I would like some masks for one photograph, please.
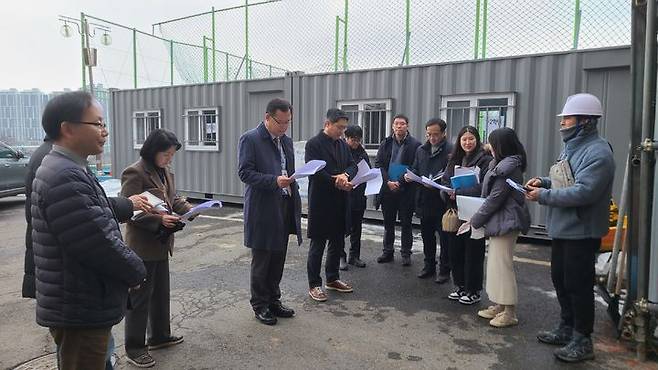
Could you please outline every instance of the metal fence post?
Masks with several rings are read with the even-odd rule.
[[[476,4],[475,25],[474,46],[474,55],[473,59],[478,59],[479,47],[479,37],[480,29],[479,31],[480,21],[480,5],[481,0],[476,0]]]
[[[488,9],[488,0],[483,0],[483,14],[482,35],[482,59],[486,59],[487,34]]]
[[[334,72],[338,72],[338,57],[339,39],[339,35],[340,17],[336,15],[335,34],[335,43],[334,64]]]
[[[410,43],[410,1],[412,0],[406,0],[406,26],[405,31],[406,29],[405,36],[405,64],[408,65],[410,64],[410,49],[409,51]]]
[[[573,44],[572,49],[576,49],[578,48],[579,38],[580,24],[581,20],[581,14],[580,0],[575,0],[574,22],[573,35]]]
[[[248,62],[249,58],[249,0],[245,0],[245,55],[245,62]],[[249,67],[248,69],[246,64],[245,67],[245,78],[249,80]]]
[[[212,63],[212,77],[214,83],[216,80],[216,34],[215,13],[215,9],[213,5],[212,10]]]
[[[136,89],[138,85],[137,79],[137,33],[135,28],[132,29],[133,33],[133,76],[134,88]]]
[[[347,60],[348,40],[348,18],[349,0],[345,0],[345,4],[344,19],[343,18],[344,24],[344,39],[343,48],[344,46],[343,53],[343,70],[346,71],[348,70]]]
[[[170,85],[174,86],[174,57],[173,52],[174,48],[173,43],[174,43],[173,40],[170,40]]]

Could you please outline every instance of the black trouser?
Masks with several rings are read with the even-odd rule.
[[[251,278],[251,297],[250,302],[254,311],[267,307],[275,303],[280,302],[281,294],[279,285],[282,278],[287,251],[287,246],[282,250],[272,251],[274,250],[252,249]]]
[[[50,328],[50,332],[57,346],[57,360],[59,369],[74,370],[102,370],[106,368],[106,359],[108,348],[108,344],[111,334],[111,327],[105,328],[90,329],[60,328]]]
[[[461,235],[456,235],[456,233],[448,233],[448,238],[450,262],[452,270],[453,281],[456,286],[464,288],[467,292],[472,293],[478,292],[482,289],[484,269],[485,239],[471,239],[469,232]]]
[[[363,217],[366,209],[352,209],[351,212],[351,220],[349,237],[350,241],[349,259],[357,258],[358,260],[360,257],[361,241],[362,227]],[[343,248],[341,251],[341,257],[346,258],[347,256]]]
[[[145,339],[146,332],[148,327],[148,337],[149,342],[163,341],[171,336],[170,327],[170,286],[169,267],[168,259],[160,261],[144,261],[147,273],[146,279],[141,285],[140,289],[132,290],[129,295],[132,308],[126,311],[125,320],[125,349],[128,356],[136,357],[148,351]]]
[[[315,238],[311,240],[307,262],[307,270],[309,285],[310,288],[318,287],[322,285],[322,279],[320,275],[322,260],[327,239]],[[339,279],[339,264],[341,253],[344,250],[345,240],[342,234],[328,240],[327,257],[325,263],[325,274],[327,282],[332,282]]]
[[[573,327],[575,331],[588,337],[593,331],[595,311],[593,286],[595,278],[595,254],[600,248],[601,239],[588,239],[574,240],[554,239],[552,242],[551,275],[561,310],[561,319],[563,324]]]
[[[290,229],[293,224],[294,212],[294,203],[290,197],[285,196],[283,204],[284,206],[282,215],[284,222],[283,232],[285,232],[285,244],[279,249],[275,250],[252,248],[252,256],[250,280],[251,297],[250,302],[254,311],[262,309],[280,301],[281,295],[280,286],[280,282],[282,278],[287,252],[287,247]]]
[[[413,212],[412,199],[406,199],[411,196],[403,193],[388,196],[382,199],[382,208],[384,220],[384,225],[383,252],[390,255],[394,254],[395,229],[395,224],[398,217],[400,219],[401,227],[401,256],[410,256],[413,241],[412,230],[412,220]]]
[[[442,229],[441,219],[443,212],[439,210],[435,212],[425,212],[421,220],[421,234],[423,242],[423,247],[425,267],[431,269],[435,269],[436,261],[436,248],[437,244],[436,233],[439,233],[440,244],[439,267],[439,275],[449,275],[451,270],[450,266],[449,251],[447,234]]]

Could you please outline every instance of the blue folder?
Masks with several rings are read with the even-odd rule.
[[[402,177],[406,172],[408,168],[408,166],[407,165],[397,164],[391,164],[388,169],[389,179],[391,181],[397,181],[401,179]]]
[[[475,186],[479,182],[475,174],[467,174],[465,175],[455,176],[451,177],[451,184],[453,189],[468,188]]]

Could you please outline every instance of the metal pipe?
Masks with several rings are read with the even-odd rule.
[[[482,36],[482,59],[486,59],[487,32],[488,12],[488,0],[483,0],[483,15]]]
[[[133,75],[134,87],[136,90],[137,86],[137,37],[137,33],[135,29],[133,29]]]
[[[212,11],[217,13],[227,11],[234,10],[242,8],[246,6],[252,6],[263,5],[271,3],[275,3],[283,0],[269,0],[267,1],[263,1],[258,3],[254,3],[246,5],[242,5],[224,8],[217,10]],[[209,14],[211,12],[204,12],[182,17],[176,18],[152,24],[152,26],[159,26],[165,24],[197,17]]]
[[[92,97],[96,98],[95,93],[95,89],[93,79],[93,73],[91,59],[91,49],[89,37],[89,29],[87,21],[83,12],[81,12],[82,29],[84,30],[84,38],[86,45],[86,50],[88,57],[89,64],[87,64],[89,77],[89,91]],[[96,161],[96,169],[97,173],[102,173],[102,166],[103,168],[102,159],[102,152],[95,155]]]
[[[170,85],[174,86],[174,60],[173,49],[174,51],[173,44],[173,40],[170,40]]]
[[[245,0],[245,59],[248,63],[249,57],[249,4],[249,0]],[[245,78],[249,80],[249,70],[248,65],[245,65]]]
[[[639,213],[638,256],[637,300],[641,301],[647,297],[647,293],[650,244],[651,222],[651,207],[653,200],[649,190],[653,185],[653,179],[652,162],[655,156],[654,151],[642,150],[640,168],[640,189],[645,190],[640,192]],[[655,22],[656,15],[655,8],[655,1],[649,0],[646,4],[646,12],[645,43],[642,106],[642,139],[653,138],[652,115],[653,115],[652,104],[655,93],[656,31]],[[646,357],[647,343],[647,332],[644,328],[648,326],[648,317],[645,313],[637,316],[635,322],[636,326],[637,356],[640,361],[644,361]]]
[[[335,42],[334,63],[334,72],[338,72],[338,55],[339,39],[339,35],[340,17],[336,15],[335,24]]]
[[[84,22],[85,22],[84,17],[84,13],[81,12],[80,24],[81,24],[80,30],[81,30],[80,34],[81,38],[81,60],[82,82],[82,89],[86,91],[86,73],[85,66],[86,68],[85,59],[86,61],[85,54],[85,36],[84,38],[85,33]]]
[[[206,40],[207,40],[206,36],[204,34],[203,39],[203,79],[206,84],[208,81],[208,56]]]
[[[345,4],[344,17],[343,21],[344,23],[344,29],[343,52],[343,70],[346,71],[348,70],[347,60],[348,42],[348,18],[349,4],[349,0],[345,0]]]
[[[580,0],[575,0],[574,22],[573,37],[573,44],[572,49],[576,49],[578,48],[579,36],[581,17],[582,12],[581,14]]]
[[[480,23],[480,12],[481,0],[476,0],[476,12],[475,25],[474,46],[474,58],[472,59],[478,59],[479,47],[479,37],[480,29],[479,31]]]
[[[406,24],[405,31],[406,29],[405,36],[405,64],[408,65],[410,64],[410,49],[409,51],[410,43],[410,0],[406,0]]]
[[[610,270],[608,274],[607,287],[608,292],[612,292],[614,288],[615,277],[617,272],[618,258],[620,250],[623,234],[625,234],[624,225],[624,221],[627,211],[629,179],[629,172],[631,149],[629,144],[629,153],[627,158],[623,180],[621,196],[619,202],[619,210],[615,236],[613,244],[613,249],[611,257],[611,261]]]
[[[212,10],[212,23],[211,27],[212,37],[212,70],[213,82],[217,81],[216,80],[216,32],[215,13],[215,9],[213,5]]]

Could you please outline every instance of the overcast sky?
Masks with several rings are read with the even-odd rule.
[[[71,38],[61,37],[58,14],[79,18],[81,12],[149,32],[153,23],[222,8],[244,4],[244,0],[0,0],[3,18],[0,24],[0,89],[14,88],[21,89],[38,88],[47,92],[67,88],[78,89],[81,84],[80,38],[75,27]],[[250,12],[250,56],[255,60],[292,70],[315,72],[333,70],[335,16],[343,13],[343,0],[287,0],[281,3],[254,7]],[[487,57],[567,50],[571,47],[573,27],[573,0],[526,0],[520,3],[516,0],[498,0],[489,4],[488,46]],[[475,2],[463,0],[416,0],[412,3],[410,48],[412,64],[471,59],[473,54]],[[356,0],[350,2],[348,63],[351,70],[396,65],[401,62],[404,50],[404,0]],[[582,2],[581,47],[597,47],[624,44],[630,40],[630,0],[590,0]],[[132,54],[132,32],[114,26],[110,34],[114,40],[110,47],[98,45],[99,36],[91,41],[98,47],[99,66],[94,69],[95,81],[110,87],[129,88],[133,87]],[[168,85],[170,79],[169,48],[160,40],[138,36],[138,73],[139,87]],[[244,55],[244,12],[235,10],[217,14],[217,48],[240,56]],[[210,17],[199,17],[165,26],[155,32],[167,38],[199,45],[210,30]],[[203,56],[200,48],[180,47],[174,50],[176,70],[175,83],[203,81]],[[236,79],[241,57],[231,59],[230,75]],[[267,67],[254,65],[255,78],[268,73]],[[225,69],[220,61],[217,72],[222,76]]]
[[[70,38],[65,38],[60,35],[61,22],[57,20],[59,14],[80,18],[80,11],[138,28],[150,32],[152,23],[159,21],[211,10],[211,6],[220,7],[232,6],[243,1],[237,0],[187,0],[183,1],[161,0],[23,0],[2,0],[0,30],[0,44],[3,50],[0,57],[0,89],[16,88],[21,89],[39,88],[45,91],[60,90],[64,88],[79,88],[81,81],[80,58],[80,37],[76,34]]]

